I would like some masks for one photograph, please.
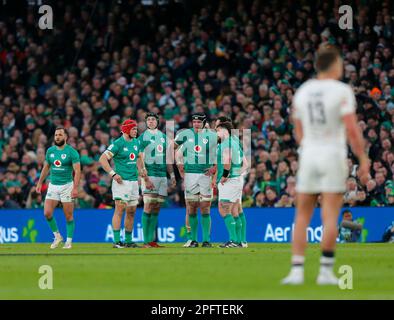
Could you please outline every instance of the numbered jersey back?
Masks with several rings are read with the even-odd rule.
[[[293,106],[293,116],[301,121],[303,130],[303,138],[301,144],[304,147],[333,147],[346,148],[346,137],[345,130],[342,119],[344,115],[355,112],[355,98],[352,89],[348,85],[336,80],[322,80],[312,79],[303,84],[297,91],[294,97]]]

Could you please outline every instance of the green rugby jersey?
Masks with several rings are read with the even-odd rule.
[[[67,144],[61,149],[56,146],[49,147],[46,153],[46,161],[50,167],[50,180],[51,184],[56,185],[64,185],[69,183],[73,181],[73,164],[80,163],[80,157],[78,153],[74,148]]]
[[[231,163],[230,172],[228,177],[231,178],[239,177],[241,175],[241,171],[243,164],[243,151],[238,137],[229,137],[222,142],[218,145],[217,156],[217,183],[221,180],[223,173],[224,169],[224,165],[222,157],[225,149],[230,148],[231,156]]]
[[[141,151],[144,152],[144,156],[145,166],[148,172],[148,176],[159,177],[167,177],[166,155],[167,143],[167,139],[166,135],[162,132],[158,130],[152,131],[148,129],[140,135],[139,139],[141,147]]]
[[[122,135],[122,136],[114,141],[106,150],[113,154],[113,158],[115,165],[114,169],[116,173],[120,175],[122,179],[129,181],[138,181],[138,175],[137,162],[138,156],[141,150],[139,139],[135,138],[127,142]]]
[[[184,162],[184,169],[186,173],[205,173],[205,170],[211,167],[215,164],[216,158],[217,139],[217,135],[214,131],[205,129],[197,133],[194,129],[185,129],[180,131],[175,138],[175,143],[181,146],[183,152]]]

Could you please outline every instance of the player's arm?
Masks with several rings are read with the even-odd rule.
[[[216,170],[212,177],[211,186],[212,190],[213,189],[217,188],[217,181],[216,183],[217,179],[217,172],[218,174],[217,170]]]
[[[176,165],[178,169],[179,173],[182,179],[183,177],[184,179],[184,162],[183,151],[181,147],[180,147],[175,150],[175,157]]]
[[[176,186],[176,180],[174,171],[173,162],[173,156],[171,155],[169,160],[170,160],[168,164],[167,165],[167,171],[170,177],[171,183],[171,185],[174,189]]]
[[[368,178],[369,173],[369,169],[370,163],[367,155],[365,151],[365,142],[362,135],[361,129],[358,124],[356,115],[355,111],[355,107],[356,103],[354,95],[350,88],[345,91],[343,99],[340,110],[342,118],[346,131],[347,138],[353,152],[359,160],[360,176],[360,180],[364,180]]]
[[[249,163],[245,155],[244,155],[242,160],[241,175],[243,175],[247,173],[248,172],[249,164]]]
[[[343,117],[344,124],[346,129],[347,137],[348,140],[353,152],[359,160],[360,172],[360,178],[365,178],[369,173],[369,167],[370,165],[368,157],[365,151],[365,142],[362,135],[361,130],[357,123],[357,119],[356,114],[352,113],[353,114],[348,114]]]
[[[72,198],[74,198],[74,199],[78,197],[78,191],[81,175],[81,167],[80,162],[76,162],[78,163],[73,163],[73,169],[75,174],[74,177],[72,193]]]
[[[231,155],[230,148],[227,148],[223,150],[223,152],[222,156],[224,165],[223,168],[224,168],[223,173],[221,180],[220,179],[221,184],[224,184],[228,179],[230,173],[231,165]]]
[[[140,152],[138,156],[137,163],[137,167],[139,174],[144,181],[147,189],[153,190],[154,189],[154,185],[153,184],[149,178],[147,172],[147,170],[145,166],[144,153],[142,152]]]
[[[301,120],[300,105],[301,104],[299,91],[298,93],[297,91],[293,99],[293,104],[292,117],[294,125],[294,131],[295,139],[297,144],[300,145],[303,137],[303,129]]]
[[[106,172],[110,175],[112,179],[116,180],[117,182],[121,184],[122,183],[122,179],[119,174],[116,173],[113,169],[110,164],[110,162],[114,155],[111,151],[107,150],[100,156],[99,161],[99,162],[104,170]]]
[[[300,145],[301,142],[303,137],[303,132],[302,123],[300,119],[295,118],[294,121],[294,127],[295,139],[298,145]]]
[[[39,180],[36,186],[36,192],[40,194],[41,193],[42,185],[48,175],[50,168],[49,162],[45,161],[40,176]]]
[[[362,230],[362,224],[352,221],[342,221],[340,225],[341,227],[348,228],[352,230]]]

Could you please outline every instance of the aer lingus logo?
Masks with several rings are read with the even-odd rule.
[[[23,232],[22,236],[30,242],[35,243],[38,233],[39,232],[35,229],[34,228],[35,220],[33,219],[29,219],[31,220],[28,220],[27,224],[28,225],[23,228]]]

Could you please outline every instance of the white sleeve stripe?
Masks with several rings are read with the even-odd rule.
[[[111,160],[113,156],[113,153],[111,151],[107,150],[103,153],[106,155],[106,156],[108,160]]]

